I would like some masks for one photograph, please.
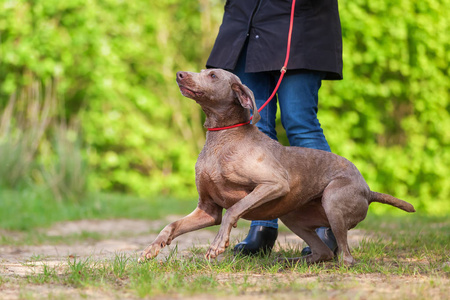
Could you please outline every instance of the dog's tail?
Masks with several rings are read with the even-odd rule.
[[[415,212],[413,205],[403,200],[401,200],[390,195],[371,191],[371,198],[369,202],[369,203],[373,202],[377,202],[385,204],[388,204],[403,210],[407,212]]]

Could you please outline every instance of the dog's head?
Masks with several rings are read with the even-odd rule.
[[[240,110],[246,109],[246,115],[249,115],[248,110],[253,110],[253,116],[252,123],[255,124],[259,121],[260,116],[257,110],[253,93],[248,87],[241,83],[240,79],[235,75],[227,71],[220,69],[208,69],[203,70],[199,73],[187,72],[177,72],[177,82],[181,92],[184,96],[192,99],[201,105],[208,117],[214,117],[214,115],[234,113],[236,117],[241,114],[235,114]]]

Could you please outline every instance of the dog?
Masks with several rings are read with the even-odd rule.
[[[185,72],[177,72],[177,82],[183,96],[196,100],[206,115],[205,126],[213,130],[207,132],[205,144],[196,163],[196,184],[199,196],[198,205],[194,211],[185,217],[166,226],[157,237],[141,254],[140,262],[156,257],[162,248],[171,243],[173,239],[185,233],[214,225],[221,225],[218,233],[206,253],[206,259],[215,258],[229,246],[230,231],[240,218],[251,220],[268,220],[278,218],[293,232],[301,238],[310,246],[312,253],[305,256],[287,259],[290,263],[303,260],[309,263],[314,263],[333,260],[334,254],[317,235],[315,229],[323,226],[331,228],[336,238],[340,262],[346,265],[353,265],[355,261],[350,252],[347,240],[347,231],[365,219],[370,203],[376,202],[388,204],[408,212],[415,212],[414,207],[409,203],[389,195],[371,191],[363,177],[355,166],[348,160],[335,154],[324,151],[299,147],[286,147],[271,139],[259,130],[255,125],[260,118],[252,91],[242,83],[238,77],[231,73],[220,69],[207,69],[199,73]],[[253,110],[253,121],[249,122]]]

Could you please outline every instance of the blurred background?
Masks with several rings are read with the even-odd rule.
[[[187,199],[195,206],[196,193],[194,177],[194,165],[205,140],[204,118],[199,106],[179,93],[175,80],[176,70],[198,71],[204,67],[221,22],[224,0],[132,0],[0,0],[0,209],[4,218],[10,214],[13,206],[27,206],[33,198],[38,202],[83,204],[108,195],[127,195],[140,198],[150,203],[156,199]],[[448,0],[339,0],[344,46],[344,81],[324,81],[319,96],[319,118],[333,152],[349,159],[359,168],[373,190],[388,193],[413,203],[418,211],[431,215],[445,215],[450,213],[450,83],[449,72],[450,50],[450,13]],[[390,208],[381,205],[373,208],[374,213],[382,214]],[[279,141],[286,143],[284,133],[279,123]]]

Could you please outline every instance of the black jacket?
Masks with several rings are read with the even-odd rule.
[[[222,23],[212,51],[206,65],[209,68],[220,68],[230,70],[234,69],[243,46],[248,37],[248,43],[246,72],[255,72],[280,70],[283,65],[285,59],[290,18],[291,0],[227,0],[225,6],[225,10]],[[293,28],[291,52],[287,69],[305,69],[323,71],[327,72],[327,79],[342,79],[342,37],[337,0],[296,0],[295,15]]]

